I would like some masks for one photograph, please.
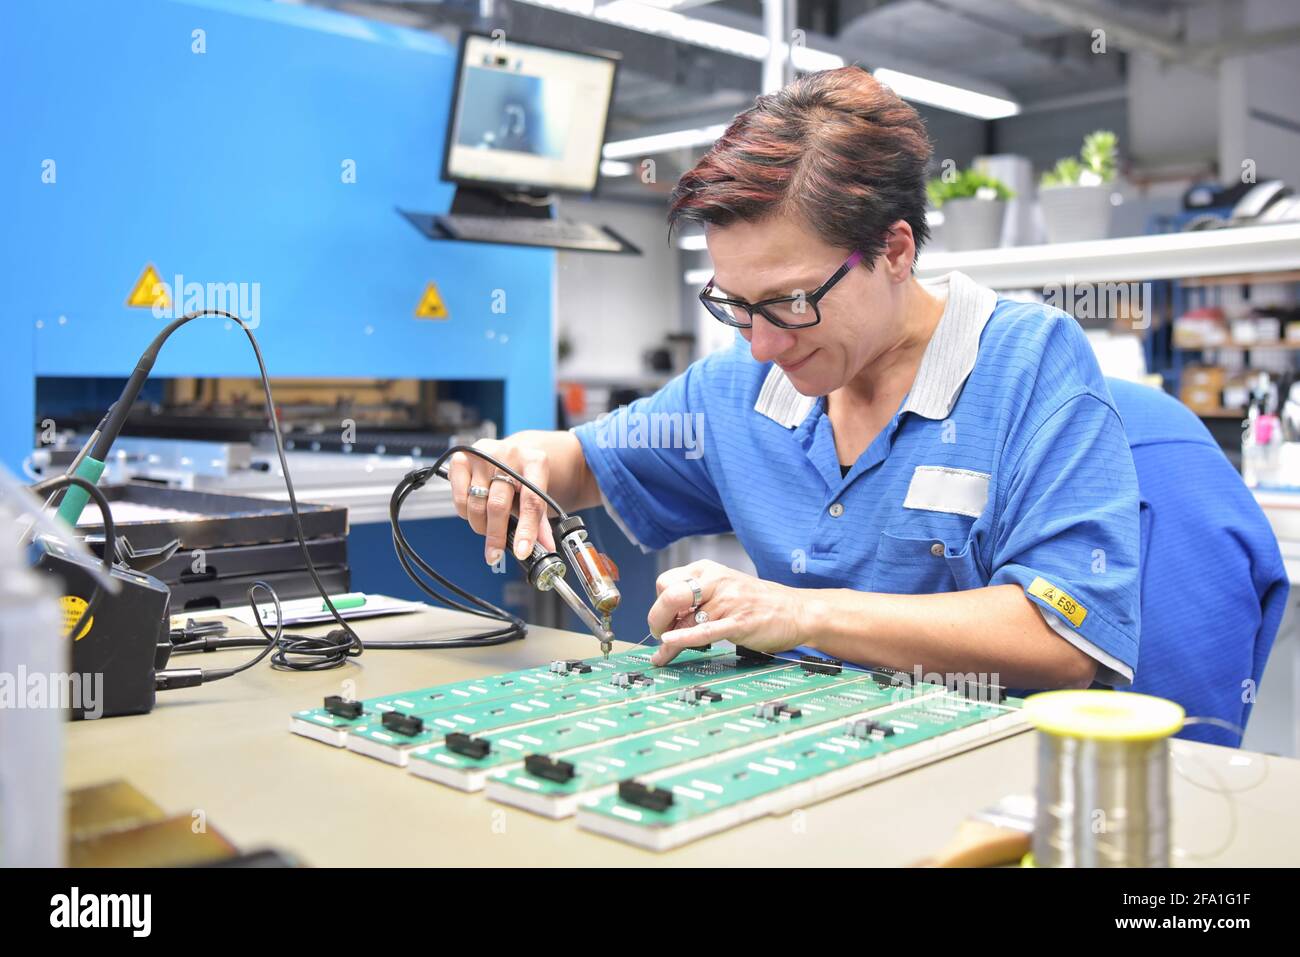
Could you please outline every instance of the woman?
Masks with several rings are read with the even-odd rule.
[[[673,193],[670,224],[702,223],[716,274],[700,295],[710,314],[740,331],[734,347],[699,360],[659,392],[569,433],[526,432],[482,445],[573,509],[604,503],[635,542],[658,549],[683,536],[734,531],[754,562],[759,578],[703,561],[663,573],[648,625],[661,642],[654,661],[665,664],[683,648],[725,639],[771,653],[802,648],[850,661],[934,674],[984,675],[982,680],[1022,689],[1128,685],[1137,662],[1139,515],[1136,475],[1124,431],[1084,334],[1068,315],[1047,307],[1004,300],[957,272],[928,285],[912,277],[917,252],[927,236],[924,181],[932,150],[917,112],[858,67],[807,75],[741,114]],[[515,490],[483,462],[459,460],[450,471],[456,508],[486,540],[487,561],[499,559]],[[551,545],[540,500],[524,492],[515,549],[524,555],[538,534]],[[644,441],[679,433],[655,425],[687,420],[703,424],[695,443]]]

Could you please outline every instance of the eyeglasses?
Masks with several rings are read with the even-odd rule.
[[[821,320],[818,302],[855,266],[863,260],[863,254],[856,250],[835,272],[832,276],[811,293],[767,299],[751,304],[744,300],[713,294],[714,282],[712,278],[700,292],[699,299],[711,315],[727,325],[744,329],[752,328],[754,315],[756,311],[774,326],[785,329],[799,329],[817,325]]]

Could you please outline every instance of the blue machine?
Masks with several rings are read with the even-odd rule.
[[[124,304],[147,263],[166,281],[235,284],[257,289],[257,333],[272,377],[410,377],[443,381],[496,380],[504,384],[504,431],[555,427],[555,377],[553,339],[554,253],[547,250],[428,241],[396,209],[448,210],[454,187],[439,180],[457,51],[436,36],[315,9],[248,0],[44,0],[5,6],[0,29],[0,62],[7,64],[0,169],[6,215],[0,284],[6,338],[0,389],[0,459],[13,470],[32,449],[37,376],[126,377],[149,340],[186,304],[177,289],[167,316]],[[199,319],[170,339],[155,368],[155,376],[256,376],[256,364],[242,332],[218,319]],[[399,594],[409,589],[392,556],[386,526],[359,527],[353,537],[354,587]],[[445,319],[416,319],[415,309],[432,281],[446,306]],[[481,556],[481,545],[448,520],[447,537]],[[503,580],[483,569],[483,587]]]

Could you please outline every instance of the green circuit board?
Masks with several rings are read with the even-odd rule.
[[[490,771],[522,764],[527,754],[585,755],[587,749],[657,729],[691,725],[717,714],[749,714],[758,703],[776,698],[791,698],[832,687],[870,680],[860,671],[847,678],[802,670],[798,664],[776,662],[776,666],[752,675],[688,686],[670,695],[604,709],[595,714],[566,715],[518,728],[509,728],[474,735],[485,754],[465,753],[468,749],[454,750],[445,743],[415,750],[410,758],[415,773],[467,790],[480,790]],[[875,695],[861,690],[856,693],[864,703]]]
[[[1019,699],[1007,699],[999,704],[976,702],[947,690],[900,705],[880,716],[879,722],[894,729],[890,735],[857,736],[848,724],[782,739],[768,747],[726,758],[711,765],[658,776],[642,785],[652,793],[639,789],[632,794],[612,793],[578,809],[579,826],[660,851],[766,814],[788,811],[859,786],[877,778],[1022,728]]]
[[[872,715],[901,703],[944,692],[941,686],[925,684],[912,688],[893,685],[884,675],[852,671],[837,675],[802,675],[801,688],[767,693],[766,701],[782,701],[798,711],[797,718],[786,714],[760,715],[764,709],[752,706],[744,711],[702,717],[693,722],[613,742],[605,742],[561,754],[573,768],[572,778],[561,781],[531,773],[526,766],[504,769],[488,779],[488,797],[558,818],[572,814],[580,802],[617,787],[619,781],[661,772],[686,762],[699,763],[834,722],[842,722],[851,716]]]
[[[420,716],[448,709],[454,710],[466,705],[527,696],[546,689],[588,681],[603,682],[614,672],[641,669],[649,666],[651,651],[641,649],[614,654],[608,659],[599,657],[582,660],[591,671],[558,673],[548,664],[498,675],[470,679],[377,697],[359,700],[361,713],[355,717],[346,717],[323,708],[299,710],[291,716],[291,731],[320,739],[319,730],[338,733],[326,736],[337,746],[344,746],[348,730],[376,723],[385,712],[402,712]],[[692,652],[690,660],[722,654],[712,649],[708,652]]]
[[[421,728],[410,733],[401,732],[382,722],[363,724],[348,730],[347,749],[403,765],[414,749],[442,741],[448,733],[457,732],[477,735],[496,729],[527,725],[553,717],[583,714],[629,701],[652,700],[671,696],[692,685],[773,669],[773,661],[738,657],[728,650],[679,657],[664,667],[652,667],[633,660],[638,670],[604,670],[570,683],[540,689],[531,694],[437,710],[419,715]],[[634,683],[627,685],[616,684],[621,676],[638,675]]]
[[[666,849],[753,818],[809,803],[1023,729],[1019,700],[960,693],[934,684],[911,685],[910,677],[886,670],[857,670],[818,660],[774,659],[721,644],[711,649],[685,651],[666,667],[653,667],[650,649],[636,649],[611,656],[553,662],[533,668],[357,701],[327,698],[326,707],[295,712],[290,726],[296,733],[403,766],[419,776],[468,791],[486,789],[488,797],[555,818],[577,815],[581,827],[651,849]]]

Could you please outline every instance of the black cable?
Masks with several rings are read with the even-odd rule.
[[[334,605],[315,568],[306,540],[264,358],[251,328],[240,317],[224,310],[205,309],[186,313],[163,329],[154,339],[137,365],[134,377],[146,377],[164,342],[180,327],[202,316],[220,317],[238,324],[248,339],[257,362],[268,417],[294,521],[295,534],[309,574],[327,609],[340,627],[324,636],[284,635],[280,601],[272,585],[258,581],[249,587],[248,598],[254,619],[266,642],[260,654],[236,668],[157,674],[159,688],[180,687],[226,678],[252,667],[273,651],[272,666],[284,670],[309,671],[336,667],[361,654],[366,646]],[[400,526],[400,506],[411,493],[425,484],[453,454],[460,452],[479,457],[537,494],[561,519],[569,516],[548,493],[496,458],[471,446],[452,446],[431,465],[411,472],[397,485],[389,504],[395,551],[403,569],[422,592],[444,606],[501,622],[503,627],[482,634],[449,639],[371,642],[370,647],[386,649],[448,648],[485,646],[521,639],[527,634],[524,620],[468,592],[438,574],[412,547]],[[268,593],[277,612],[274,634],[265,627],[254,596],[259,587]],[[124,403],[105,414],[110,442],[130,411]],[[115,540],[105,499],[106,559],[111,562]],[[416,568],[459,597],[462,602],[442,594],[420,578]],[[102,499],[98,489],[76,476],[60,476],[68,484],[84,484]],[[185,653],[201,649],[182,644],[176,650]],[[227,647],[240,639],[223,639],[220,644]]]
[[[449,448],[436,459],[428,469],[443,478],[448,478],[442,467],[446,461],[458,453],[472,455],[486,461],[500,471],[504,472],[538,495],[557,516],[559,520],[569,518],[568,514],[554,499],[549,493],[537,486],[514,469],[485,452],[473,446],[457,445]]]
[[[273,587],[264,581],[255,581],[248,590],[248,600],[254,611],[255,621],[265,640],[243,639],[263,645],[261,652],[241,665],[231,668],[203,670],[201,682],[206,683],[230,677],[254,666],[271,653],[272,666],[278,670],[311,671],[334,668],[344,663],[350,652],[351,642],[346,635],[336,629],[323,636],[286,635],[284,631],[283,616],[280,600]],[[270,632],[257,608],[255,593],[260,588],[268,593],[275,610],[275,632]]]
[[[49,478],[28,488],[36,496],[75,485],[84,489],[95,502],[100,511],[104,530],[104,548],[102,558],[105,575],[111,576],[115,559],[117,536],[110,506],[105,495],[94,483],[79,475],[66,474]],[[67,635],[74,636],[79,634],[84,623],[89,620],[98,606],[104,591],[102,584],[96,581],[96,586],[81,615]]]
[[[438,471],[439,466],[457,451],[477,455],[522,482],[546,500],[551,501],[549,496],[509,468],[480,450],[465,446],[454,446],[441,455],[432,466],[425,466],[408,473],[397,485],[390,500],[390,521],[395,552],[400,565],[415,585],[432,600],[450,609],[500,622],[503,627],[477,635],[443,639],[426,639],[369,643],[370,647],[396,650],[413,649],[478,647],[499,644],[524,638],[527,632],[526,623],[520,618],[482,598],[469,592],[442,576],[419,555],[406,537],[400,521],[401,508],[409,496],[428,482]],[[457,597],[448,596],[423,579],[420,572]]]
[[[329,659],[330,667],[340,665],[349,657],[359,656],[364,648],[361,639],[337,610],[317,572],[305,539],[299,507],[284,449],[284,445],[265,363],[260,347],[251,329],[242,318],[225,310],[205,309],[187,313],[169,324],[152,342],[137,367],[137,372],[150,367],[167,338],[183,325],[203,316],[219,317],[235,322],[244,332],[254,352],[262,384],[267,416],[270,423],[294,521],[295,534],[309,574],[325,605],[348,638],[346,653],[339,657],[335,652]],[[271,586],[263,582],[250,587],[249,593],[255,619],[260,623],[260,616],[251,595],[259,584],[271,594],[278,610],[279,600]],[[284,667],[296,670],[315,670],[321,666],[318,661],[305,666],[282,658]],[[129,409],[113,410],[123,422]],[[277,630],[281,627],[277,617]]]

